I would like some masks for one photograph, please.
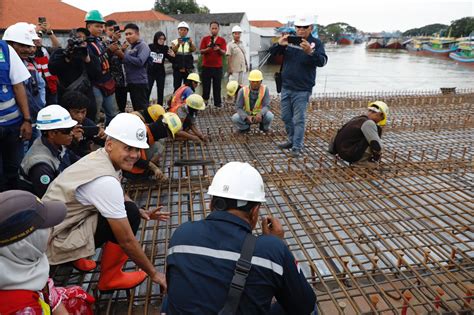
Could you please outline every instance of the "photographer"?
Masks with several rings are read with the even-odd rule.
[[[112,76],[116,83],[115,90],[115,98],[120,112],[125,112],[125,109],[127,101],[127,86],[125,80],[125,75],[122,60],[119,56],[122,47],[121,36],[122,36],[120,27],[115,20],[107,20],[105,24],[105,32],[107,36],[108,48],[111,55],[110,60],[110,72]]]
[[[202,75],[201,73],[203,84],[203,97],[206,103],[208,102],[210,94],[211,81],[212,79],[212,85],[214,101],[214,106],[221,107],[221,88],[223,56],[226,52],[227,48],[225,39],[218,36],[219,28],[219,23],[214,21],[210,23],[210,29],[211,35],[205,37],[201,40],[200,49],[202,56]]]
[[[68,40],[68,44],[65,49],[61,48],[57,49],[51,56],[49,63],[49,69],[51,73],[57,75],[59,80],[58,85],[58,98],[60,103],[62,103],[62,96],[69,91],[76,91],[85,94],[89,100],[88,105],[88,118],[95,119],[96,112],[96,105],[94,96],[92,90],[92,86],[89,79],[100,75],[100,61],[96,58],[91,58],[88,52],[86,39],[90,34],[85,28],[79,28],[72,31]]]
[[[192,73],[194,68],[194,61],[192,53],[196,51],[196,47],[190,37],[188,37],[189,25],[183,21],[178,24],[178,31],[179,37],[171,42],[171,48],[176,55],[175,60],[173,64],[173,81],[174,91],[176,91],[182,84],[190,73]]]

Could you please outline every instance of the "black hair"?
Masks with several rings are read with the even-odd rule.
[[[211,210],[225,211],[231,209],[235,209],[246,212],[250,212],[255,206],[257,206],[261,204],[260,202],[248,201],[246,202],[248,203],[243,206],[237,207],[238,201],[239,200],[227,198],[217,196],[213,196],[211,200]]]
[[[213,22],[210,22],[209,26],[212,26],[212,24],[217,24],[218,27],[220,27],[220,26],[219,22],[215,21],[211,21]]]
[[[162,36],[164,36],[165,41],[166,39],[166,35],[161,31],[159,31],[155,33],[154,36],[153,40],[153,44],[158,45],[158,39]]]
[[[90,103],[89,98],[84,94],[80,92],[75,91],[71,91],[66,93],[62,96],[60,105],[69,111],[69,110],[74,109],[81,109],[88,108]]]
[[[119,24],[114,20],[108,20],[105,22],[105,26],[108,27],[113,26]]]
[[[125,25],[124,30],[129,29],[136,30],[134,31],[139,32],[139,28],[136,24],[132,23],[129,23]]]
[[[85,28],[82,27],[78,28],[72,31],[71,34],[75,36],[76,33],[79,32],[84,33],[87,37],[90,36],[90,31],[86,28]],[[71,35],[70,37],[72,37]]]

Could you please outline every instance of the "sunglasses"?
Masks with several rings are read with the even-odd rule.
[[[58,129],[57,131],[62,134],[67,135],[68,135],[72,132],[73,128],[66,128],[62,129]]]
[[[309,26],[294,26],[297,28],[303,29],[307,29],[311,26],[307,25]]]

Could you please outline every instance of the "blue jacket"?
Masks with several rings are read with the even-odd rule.
[[[212,211],[205,220],[184,223],[176,229],[170,241],[167,258],[168,314],[216,314],[224,305],[242,244],[246,235],[252,231],[249,224],[231,213],[224,211]],[[252,265],[238,309],[238,314],[265,314],[269,311],[273,296],[288,314],[309,314],[314,308],[316,299],[315,294],[288,248],[281,240],[274,236],[263,235],[258,237],[252,261]]]
[[[313,46],[313,53],[310,55],[306,54],[299,46],[290,45],[286,46],[275,45],[270,48],[270,52],[274,55],[283,54],[282,84],[282,88],[298,91],[306,91],[311,92],[316,80],[316,67],[322,67],[326,65],[328,58],[325,52],[324,45],[320,40],[315,38],[310,35],[306,40]]]
[[[132,45],[126,50],[125,55],[123,61],[123,63],[125,70],[126,83],[139,84],[148,84],[148,73],[147,71],[148,59],[150,56],[150,48],[143,40],[139,40],[138,42]]]

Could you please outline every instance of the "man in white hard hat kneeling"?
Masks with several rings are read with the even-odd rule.
[[[87,259],[95,253],[95,249],[105,243],[101,260],[101,268],[98,289],[104,291],[132,288],[143,282],[148,274],[152,281],[161,285],[165,290],[166,284],[164,275],[156,270],[135,238],[142,217],[147,220],[153,219],[166,220],[170,215],[166,213],[160,213],[160,207],[152,211],[140,210],[133,201],[125,195],[120,184],[122,170],[130,171],[140,156],[140,149],[148,149],[146,130],[145,126],[138,116],[121,112],[112,120],[105,131],[108,137],[104,147],[89,154],[64,171],[52,182],[42,200],[56,200],[64,202],[67,207],[67,215],[63,222],[52,229],[50,241],[47,252],[50,265],[56,265],[72,261],[77,270],[90,271],[96,267],[95,261]],[[144,271],[123,272],[122,268],[129,257]]]
[[[217,171],[207,192],[211,197],[211,213],[203,220],[184,223],[177,228],[169,243],[167,262],[168,295],[165,312],[171,314],[269,314],[270,310],[279,309],[288,314],[309,314],[314,310],[316,298],[314,292],[294,257],[284,242],[284,231],[278,219],[268,216],[262,217],[260,224],[264,234],[257,237],[251,235],[259,220],[261,204],[265,202],[264,182],[258,171],[247,163],[237,162],[229,162]],[[271,304],[275,296],[277,303]]]

